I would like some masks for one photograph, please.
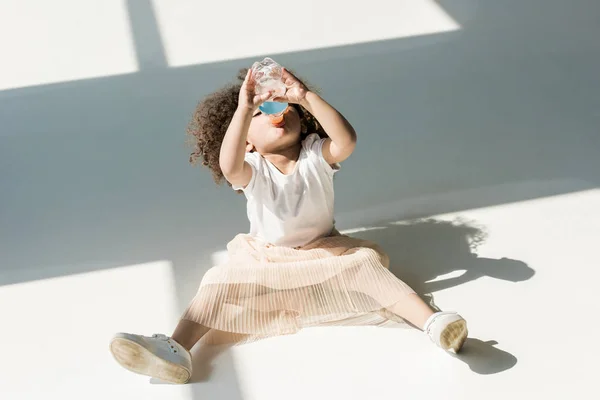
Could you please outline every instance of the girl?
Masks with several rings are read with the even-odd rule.
[[[117,334],[111,343],[111,351],[118,362],[131,371],[175,383],[186,383],[192,375],[191,348],[203,337],[203,342],[232,341],[238,342],[270,336],[294,333],[304,327],[320,325],[380,325],[388,321],[407,321],[427,333],[433,342],[445,350],[459,352],[467,336],[466,321],[456,313],[444,312],[435,313],[405,284],[388,271],[388,258],[376,244],[341,235],[335,230],[333,176],[340,168],[339,164],[351,155],[356,145],[356,131],[341,114],[285,68],[282,79],[287,89],[285,95],[274,100],[289,103],[282,122],[260,113],[259,106],[272,96],[272,92],[257,96],[252,69],[240,77],[243,83],[227,87],[207,97],[198,107],[189,129],[196,146],[190,161],[200,159],[210,168],[217,183],[225,179],[234,189],[242,191],[247,199],[247,213],[251,227],[249,234],[238,235],[228,245],[229,260],[223,265],[212,268],[204,275],[197,294],[185,312],[171,337],[159,334],[151,337],[122,333]]]

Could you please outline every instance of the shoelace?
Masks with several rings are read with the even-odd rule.
[[[164,341],[168,344],[169,348],[169,351],[173,353],[178,353],[178,347],[175,342],[171,340],[171,338],[163,334],[154,334],[153,333],[152,338]]]

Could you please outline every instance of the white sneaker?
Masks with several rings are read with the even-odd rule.
[[[461,349],[468,335],[467,323],[461,316],[453,312],[439,312],[432,315],[425,324],[424,331],[436,345],[447,351],[451,351],[458,353]]]
[[[117,333],[110,343],[110,350],[117,362],[125,368],[133,372],[153,377],[168,382],[182,384],[188,382],[191,377],[192,366],[190,353],[178,343],[169,337],[161,334],[156,334],[151,337],[125,333]]]

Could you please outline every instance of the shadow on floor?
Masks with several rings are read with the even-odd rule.
[[[490,277],[511,282],[520,282],[532,278],[535,274],[534,270],[521,261],[504,258],[500,259],[481,258],[476,255],[477,247],[486,240],[485,230],[474,223],[460,220],[449,221],[427,219],[396,223],[389,223],[352,233],[351,236],[376,242],[383,247],[390,256],[392,273],[407,283],[437,310],[432,293],[466,283],[482,277]],[[493,340],[483,341],[476,338],[469,338],[466,342],[462,352],[455,357],[467,364],[474,373],[485,375],[498,373],[512,368],[517,362],[517,357],[494,346],[499,343]],[[218,345],[199,345],[193,350],[194,368],[192,383],[206,382],[215,380],[213,367],[223,364],[218,359],[229,357],[231,345],[219,343],[233,343],[239,340],[222,338],[215,341]],[[465,271],[459,276],[454,276],[461,271]],[[453,277],[444,279],[445,274]]]
[[[535,275],[535,271],[522,261],[505,258],[497,259],[478,257],[476,251],[478,246],[485,241],[487,235],[484,229],[474,223],[459,220],[453,221],[446,221],[431,219],[424,219],[407,222],[388,223],[357,232],[351,233],[352,236],[372,241],[383,247],[390,257],[390,269],[395,275],[408,284],[421,296],[428,299],[431,305],[436,309],[432,293],[472,281],[484,277],[489,277],[514,282],[527,281]],[[435,279],[452,273],[452,277]]]
[[[390,256],[390,270],[398,277],[407,283],[427,302],[435,309],[439,311],[432,293],[467,283],[482,277],[488,277],[513,282],[520,282],[530,279],[535,275],[535,271],[522,261],[505,258],[495,259],[478,257],[476,251],[478,246],[484,242],[487,236],[485,230],[474,223],[460,220],[448,221],[427,219],[398,223],[388,223],[350,234],[353,236],[379,243]],[[484,375],[498,373],[511,368],[518,362],[514,355],[495,347],[499,343],[493,340],[487,341],[471,338],[466,342],[462,352],[456,357],[467,364],[473,372]],[[484,303],[486,299],[477,299]],[[452,276],[444,279],[444,275]]]
[[[482,375],[489,375],[502,372],[512,368],[517,364],[517,358],[511,354],[495,347],[499,342],[492,340],[485,342],[479,339],[469,338],[465,343],[461,352],[454,357],[466,363],[473,372]]]
[[[198,346],[192,351],[193,361],[193,374],[190,380],[191,383],[197,383],[209,381],[213,375],[215,362],[233,347],[233,344],[223,344],[221,345],[208,345]]]

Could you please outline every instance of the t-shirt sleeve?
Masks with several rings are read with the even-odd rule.
[[[329,173],[333,175],[335,173],[340,170],[341,166],[338,163],[331,165],[324,159],[322,150],[324,142],[328,139],[322,138],[316,133],[314,133],[307,136],[303,142],[303,146],[306,152],[308,153],[312,160],[323,168]]]
[[[245,161],[249,164],[252,170],[252,174],[251,178],[249,182],[245,187],[234,185],[232,185],[232,188],[237,191],[241,190],[246,194],[251,193],[254,188],[256,184],[257,176],[259,175],[261,167],[260,156],[255,152],[251,153],[246,153],[245,157]]]

